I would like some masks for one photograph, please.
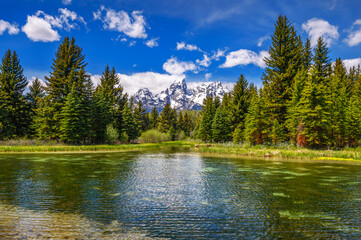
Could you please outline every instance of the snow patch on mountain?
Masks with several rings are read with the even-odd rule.
[[[147,111],[151,111],[155,106],[158,111],[163,111],[162,110],[167,103],[171,104],[171,107],[180,110],[200,110],[204,99],[209,96],[217,96],[222,98],[224,94],[229,92],[228,88],[223,86],[221,82],[204,82],[196,84],[192,83],[192,88],[188,88],[186,81],[185,79],[176,81],[172,84],[166,89],[160,93],[155,95],[146,88],[139,89],[137,93],[133,97],[136,103],[140,101],[142,102]]]

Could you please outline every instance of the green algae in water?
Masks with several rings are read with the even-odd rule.
[[[283,193],[277,192],[276,192],[271,195],[279,197],[284,197],[289,198],[290,196]]]
[[[249,168],[248,168],[237,168],[236,171],[245,172],[249,172],[253,170]]]
[[[283,217],[291,219],[311,218],[323,219],[328,220],[335,220],[339,219],[337,217],[323,214],[315,213],[317,214],[312,214],[301,212],[291,212],[287,210],[283,211],[279,211],[280,216]]]
[[[121,194],[119,193],[106,193],[106,195],[111,196],[113,197],[118,196]]]
[[[296,177],[288,176],[286,177],[284,177],[282,178],[287,180],[290,179],[294,179]]]

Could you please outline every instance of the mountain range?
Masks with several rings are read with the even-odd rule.
[[[177,110],[201,110],[203,101],[206,97],[211,96],[217,96],[222,98],[224,94],[229,92],[228,88],[223,86],[221,82],[218,81],[214,82],[204,82],[199,84],[192,88],[188,88],[186,81],[184,80],[177,81],[172,84],[166,89],[158,94],[154,94],[146,88],[139,89],[133,96],[135,104],[141,101],[148,112],[152,110],[155,106],[159,112],[163,110],[164,106],[168,103]]]

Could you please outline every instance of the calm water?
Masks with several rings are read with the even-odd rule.
[[[361,165],[299,162],[290,162],[204,157],[177,148],[154,152],[149,151],[143,152],[81,154],[14,154],[0,155],[0,239],[11,238],[44,238],[48,237],[63,238],[126,238],[130,239],[157,238],[200,239],[288,239],[292,238],[307,239],[323,238],[346,239],[361,238]]]

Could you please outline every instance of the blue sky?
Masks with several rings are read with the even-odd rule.
[[[236,1],[232,0],[155,0],[151,1],[123,0],[108,1],[102,0],[18,0],[15,1],[3,1],[0,11],[0,54],[3,55],[8,48],[17,51],[29,81],[35,77],[42,79],[49,74],[51,63],[58,45],[65,36],[74,36],[86,55],[87,69],[96,84],[106,64],[114,66],[119,74],[122,83],[128,92],[132,93],[141,87],[146,87],[155,92],[159,92],[176,80],[186,78],[188,82],[219,81],[227,83],[235,82],[240,74],[244,74],[249,81],[261,85],[260,78],[265,66],[262,60],[267,54],[271,36],[274,30],[274,24],[279,14],[287,15],[302,38],[310,37],[314,42],[321,34],[329,44],[332,58],[341,57],[348,66],[361,63],[361,1],[321,0],[317,1],[311,0],[300,1],[292,0],[283,1],[251,0]]]

